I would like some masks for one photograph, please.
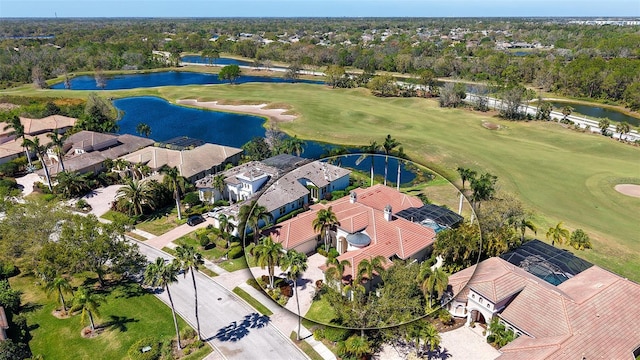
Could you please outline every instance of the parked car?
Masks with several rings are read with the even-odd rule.
[[[199,215],[193,215],[188,218],[187,223],[190,226],[195,226],[206,221],[203,216]]]

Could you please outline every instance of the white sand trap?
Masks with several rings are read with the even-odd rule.
[[[632,184],[618,184],[613,188],[617,191],[622,194],[629,196],[636,197],[640,198],[640,185]]]
[[[202,107],[211,109],[227,111],[257,115],[266,116],[278,122],[286,122],[296,120],[296,115],[283,114],[289,110],[285,109],[276,109],[264,108],[268,104],[252,105],[226,105],[220,104],[216,101],[206,102],[201,102],[191,99],[186,99],[184,100],[178,100],[177,103],[182,104]]]

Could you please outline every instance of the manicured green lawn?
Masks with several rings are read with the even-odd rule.
[[[181,221],[177,219],[177,211],[173,205],[159,210],[147,217],[147,220],[140,222],[135,225],[138,229],[148,232],[157,236],[159,236],[186,222],[187,216],[183,214]]]
[[[297,340],[297,336],[296,331],[292,331],[290,335],[290,338],[296,345],[298,347],[308,356],[313,360],[321,360],[324,358],[314,350],[312,346],[305,341],[303,340]]]
[[[128,359],[127,351],[134,342],[145,336],[155,336],[161,339],[170,339],[175,335],[170,308],[152,295],[143,291],[137,284],[132,284],[117,286],[106,298],[106,302],[99,307],[100,315],[96,320],[97,326],[111,323],[103,333],[92,339],[81,338],[80,332],[84,326],[80,322],[80,316],[76,315],[66,319],[57,319],[51,314],[57,304],[55,298],[47,298],[44,292],[35,286],[33,276],[20,276],[10,279],[12,287],[23,292],[23,303],[32,310],[25,313],[31,330],[32,339],[29,344],[34,355],[43,355],[45,359]],[[194,358],[201,359],[212,350],[207,346],[198,351]],[[180,328],[188,327],[180,318]]]
[[[300,138],[349,145],[367,145],[372,140],[382,141],[388,133],[401,142],[405,152],[414,160],[427,166],[460,184],[455,169],[459,166],[471,168],[481,172],[487,171],[498,176],[500,189],[516,194],[528,208],[537,212],[538,237],[542,237],[547,228],[562,220],[569,229],[582,228],[592,236],[594,250],[579,252],[579,256],[631,279],[640,281],[640,244],[637,240],[637,216],[640,200],[616,193],[613,189],[615,183],[640,183],[638,167],[640,148],[619,143],[603,136],[576,132],[551,122],[511,122],[464,110],[439,108],[435,100],[412,98],[380,98],[373,96],[365,89],[338,89],[308,84],[244,84],[237,86],[189,86],[100,92],[105,96],[117,98],[138,95],[157,95],[173,101],[180,99],[221,100],[260,103],[267,102],[288,104],[300,117],[294,121],[280,124],[280,129]],[[38,96],[86,96],[87,92],[59,90],[35,90],[27,86],[14,90],[5,90],[3,94]],[[504,127],[498,131],[482,128],[482,121],[490,121]]]
[[[323,298],[313,301],[309,310],[304,316],[305,318],[318,323],[323,324],[330,324],[331,320],[333,320],[335,316],[335,312],[327,300]]]
[[[218,247],[210,247],[203,251],[195,237],[195,232],[192,232],[175,240],[174,243],[178,245],[182,245],[187,244],[193,246],[201,252],[205,258],[216,262],[217,265],[230,272],[242,269],[246,269],[248,266],[245,257],[241,256],[236,259],[230,259],[219,262],[217,261],[225,254],[226,250]]]
[[[264,315],[269,316],[273,314],[269,309],[242,289],[238,287],[233,288],[233,292],[244,300],[259,312]]]

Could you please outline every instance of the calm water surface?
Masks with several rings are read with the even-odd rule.
[[[126,74],[107,77],[104,90],[111,90],[143,88],[162,86],[202,85],[213,84],[225,84],[229,81],[220,81],[217,74],[209,74],[192,72],[170,71],[162,72],[139,74]],[[100,90],[97,86],[94,76],[84,75],[70,79],[71,89],[76,90]],[[242,75],[236,81],[237,84],[250,82],[273,83],[291,83],[292,81],[282,78],[272,77],[246,76]],[[295,82],[317,84],[324,84],[324,81],[302,80],[298,80]],[[65,87],[63,82],[52,85],[51,88],[56,89],[64,89]]]
[[[617,111],[596,106],[571,103],[553,102],[551,103],[555,110],[561,111],[562,108],[567,105],[571,106],[573,110],[572,114],[579,116],[578,114],[585,115],[592,120],[597,120],[601,118],[609,118],[613,122],[626,122],[633,126],[640,126],[640,119],[627,115]]]
[[[175,137],[185,136],[211,143],[235,147],[239,148],[256,136],[265,137],[264,119],[258,116],[237,114],[190,108],[172,104],[163,99],[155,97],[134,97],[115,100],[113,105],[124,113],[118,122],[120,134],[140,135],[136,132],[136,126],[140,123],[147,123],[151,128],[151,138],[157,141],[165,141]],[[305,140],[304,151],[301,156],[306,158],[315,159],[321,158],[329,149],[337,147],[336,145]],[[359,155],[351,155],[342,157],[342,166],[356,168],[363,171],[370,171],[371,158],[364,159],[360,164],[356,165]],[[397,177],[397,160],[390,157],[389,162],[388,180],[395,182]],[[384,156],[375,156],[374,161],[375,174],[384,176]],[[416,176],[401,165],[401,183],[412,181]],[[350,152],[359,152],[354,148],[350,148]]]

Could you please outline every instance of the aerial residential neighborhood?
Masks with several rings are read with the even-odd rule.
[[[634,305],[640,294],[640,245],[638,241],[640,113],[640,9],[618,0],[608,4],[589,2],[578,8],[565,2],[513,6],[505,2],[438,4],[382,1],[333,4],[275,2],[160,2],[151,7],[132,1],[124,9],[109,2],[94,2],[92,7],[56,1],[45,4],[27,1],[3,3],[0,22],[0,359],[313,359],[490,359],[640,359],[640,309]]]

